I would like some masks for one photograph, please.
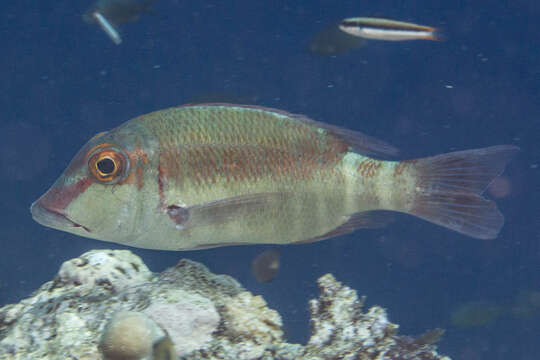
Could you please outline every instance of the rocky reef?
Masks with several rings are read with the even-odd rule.
[[[32,296],[18,303],[0,307],[0,360],[50,359],[105,360],[247,359],[309,359],[313,360],[334,359],[446,359],[450,358],[437,354],[435,344],[442,332],[438,330],[432,331],[416,339],[396,334],[398,326],[389,322],[385,309],[375,306],[363,312],[363,299],[359,299],[355,291],[340,283],[329,273],[318,280],[321,295],[309,303],[312,333],[307,345],[289,344],[283,336],[281,316],[275,311],[269,308],[263,298],[252,294],[230,276],[212,274],[204,265],[187,260],[181,260],[176,266],[158,274],[150,272],[142,260],[127,250],[93,250],[63,264],[55,278],[41,286]]]

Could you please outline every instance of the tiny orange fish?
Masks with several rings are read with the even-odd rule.
[[[383,142],[360,133],[314,121],[306,117],[268,108],[227,104],[200,104],[166,109],[137,117],[110,131],[96,135],[82,148],[52,187],[31,206],[33,218],[43,225],[91,238],[145,248],[175,250],[195,249],[237,244],[263,243],[284,244],[314,241],[352,232],[357,229],[381,226],[388,222],[387,210],[411,214],[474,238],[485,239],[496,238],[505,220],[494,203],[480,196],[491,181],[502,172],[518,148],[506,145],[456,152],[414,160],[399,161],[381,160],[396,155],[397,150]]]

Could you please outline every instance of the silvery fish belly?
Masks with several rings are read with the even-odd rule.
[[[397,153],[395,148],[363,134],[316,122],[306,117],[268,108],[227,104],[202,104],[166,109],[135,118],[112,130],[96,135],[82,148],[52,187],[32,205],[31,212],[36,221],[46,226],[91,238],[145,248],[175,250],[194,249],[237,244],[262,243],[286,244],[320,240],[364,228],[383,226],[388,222],[388,210],[408,213],[474,238],[488,239],[496,237],[503,224],[503,218],[493,202],[481,196],[488,184],[501,173],[518,148],[506,145],[450,153],[416,160],[396,161],[387,160]]]

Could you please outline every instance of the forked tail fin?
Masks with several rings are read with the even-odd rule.
[[[416,193],[410,213],[431,222],[472,237],[482,239],[489,239],[496,238],[504,223],[504,218],[497,208],[495,203],[480,196],[493,179],[503,172],[504,168],[519,149],[517,146],[502,145],[479,149],[454,152],[416,160],[414,166],[416,173]]]

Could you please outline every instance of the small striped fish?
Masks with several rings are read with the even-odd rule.
[[[356,36],[368,39],[392,41],[419,40],[440,40],[437,36],[437,29],[432,27],[411,23],[380,18],[357,17],[355,18],[348,18],[341,21],[339,27],[344,32]]]
[[[411,214],[469,236],[482,239],[496,238],[503,224],[503,218],[493,202],[480,196],[488,184],[501,173],[518,148],[505,145],[452,153],[414,160],[400,161],[381,160],[397,154],[397,150],[383,142],[359,133],[317,122],[303,116],[261,107],[224,104],[200,104],[166,109],[137,117],[110,131],[96,135],[79,152],[53,186],[32,205],[31,212],[36,221],[46,226],[88,237],[136,247],[173,250],[195,249],[236,244],[265,243],[286,244],[321,240],[360,229],[385,225],[388,221],[388,210]]]

